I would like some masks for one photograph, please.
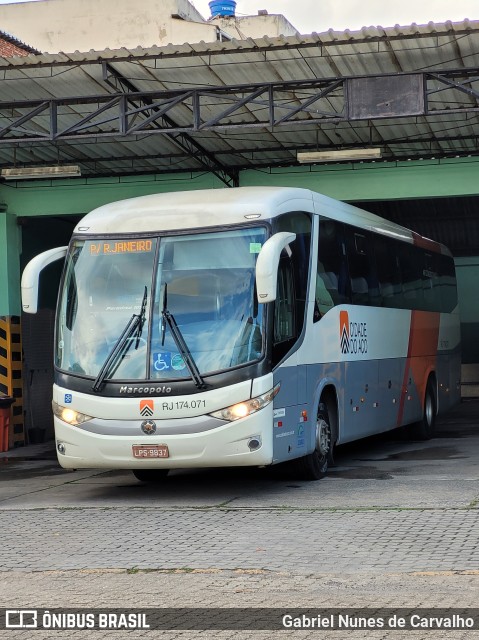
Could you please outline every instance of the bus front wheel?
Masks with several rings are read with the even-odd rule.
[[[331,423],[330,417],[326,403],[320,402],[318,408],[315,431],[315,442],[316,446],[313,452],[303,457],[293,461],[295,476],[301,480],[318,480],[322,478],[326,475],[332,456],[333,441]]]
[[[169,469],[139,469],[132,471],[134,476],[139,480],[146,483],[159,483],[168,476]]]

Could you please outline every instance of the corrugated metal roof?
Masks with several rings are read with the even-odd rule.
[[[326,32],[306,35],[280,36],[276,38],[265,37],[254,39],[191,43],[158,47],[109,50],[51,54],[46,53],[20,60],[0,59],[0,67],[81,64],[106,60],[156,59],[160,60],[169,58],[190,57],[197,55],[226,55],[265,50],[298,49],[307,49],[313,47],[339,48],[334,54],[342,56],[349,52],[339,50],[347,46],[353,55],[382,50],[373,43],[386,42],[391,43],[391,51],[426,50],[431,47],[451,45],[465,36],[476,36],[479,28],[479,21],[466,19],[462,22],[456,23],[451,22],[439,23],[430,22],[426,25],[418,25],[414,23],[408,26],[396,26],[386,28],[379,26],[364,27],[358,31],[335,31],[331,29]],[[424,48],[420,43],[424,39],[430,42]],[[448,58],[442,55],[442,62]],[[387,51],[389,46],[381,49]]]
[[[206,169],[210,161],[230,171],[244,167],[260,167],[296,164],[296,150],[381,146],[386,159],[395,159],[476,154],[479,135],[479,21],[466,21],[390,27],[366,27],[357,32],[331,30],[319,34],[210,43],[201,42],[159,47],[51,54],[0,60],[0,166],[11,166],[14,159],[18,165],[76,161],[81,165],[84,175],[109,175]],[[351,78],[418,73],[449,73],[455,87],[429,76],[426,85],[429,114],[358,119],[344,118],[345,102],[344,87],[330,92],[327,97],[314,101],[312,84],[303,88],[287,84],[302,80],[312,82]],[[193,101],[184,98],[165,113],[173,123],[170,133],[156,122],[134,135],[120,135],[113,116],[105,123],[106,116],[91,116],[100,103],[71,98],[112,96],[122,91],[161,92],[211,88],[211,94],[201,93],[201,126],[192,126]],[[82,135],[34,140],[49,128],[50,111],[46,110],[18,125],[18,119],[29,113],[35,100],[71,99],[58,107],[58,121],[63,131],[83,121]],[[233,112],[219,120],[217,116],[248,94],[239,85],[275,84],[274,104],[276,119],[287,118],[274,126],[267,120],[269,105],[264,94],[242,104]],[[145,110],[132,115],[139,124],[154,112]],[[289,117],[293,109],[312,99],[310,105]],[[228,95],[215,90],[229,87],[238,87]],[[187,151],[192,140],[195,146]]]

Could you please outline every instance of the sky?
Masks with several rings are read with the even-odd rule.
[[[265,9],[270,13],[282,13],[301,33],[322,32],[331,28],[342,31],[346,29],[357,30],[363,26],[380,25],[384,27],[399,25],[425,24],[429,22],[462,21],[466,18],[479,20],[479,2],[475,0],[276,0],[236,0],[236,15],[255,15],[259,9]],[[208,18],[211,14],[207,0],[190,0],[203,17]]]
[[[301,33],[322,32],[332,28],[340,31],[347,29],[356,30],[364,26],[379,25],[387,27],[396,25],[425,24],[429,22],[462,21],[466,18],[479,20],[479,0],[237,0],[236,15],[256,15],[259,9],[265,9],[270,13],[282,13]],[[190,0],[206,20],[211,14],[207,0]],[[0,4],[10,4],[13,0],[0,0]]]

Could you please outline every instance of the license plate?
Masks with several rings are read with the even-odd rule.
[[[168,445],[132,445],[133,458],[168,458],[169,454]]]

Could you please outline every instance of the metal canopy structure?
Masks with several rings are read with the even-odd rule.
[[[296,152],[381,147],[383,160],[479,155],[479,21],[418,26],[367,29],[356,32],[329,32],[310,36],[180,45],[158,48],[35,56],[0,60],[0,168],[79,163],[84,176],[126,175],[186,171],[211,171],[229,187],[237,184],[240,169],[296,165]]]

